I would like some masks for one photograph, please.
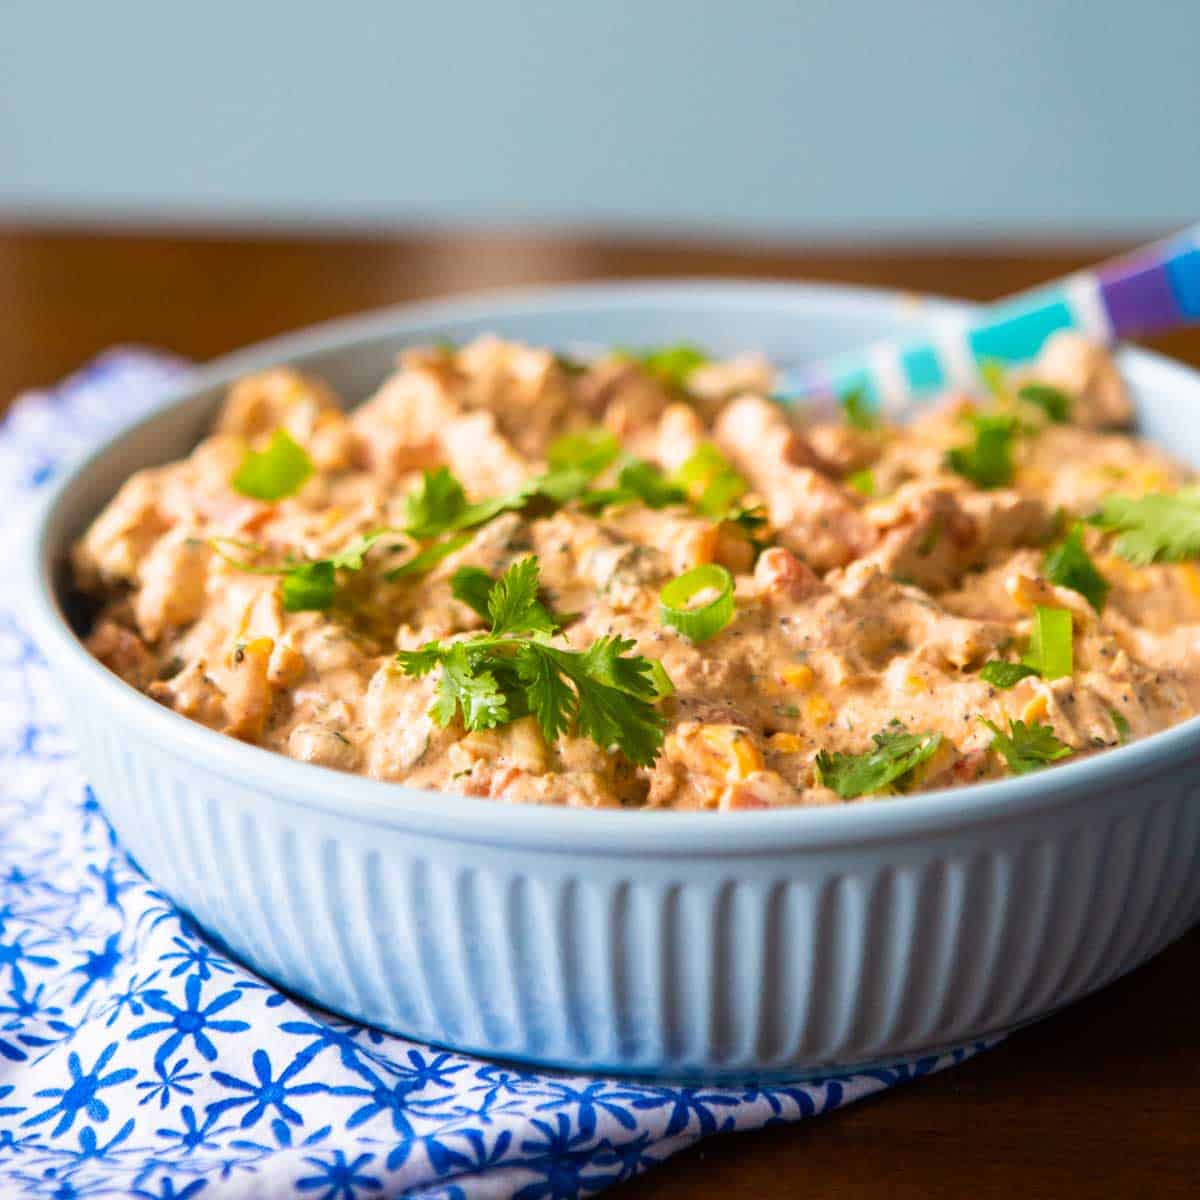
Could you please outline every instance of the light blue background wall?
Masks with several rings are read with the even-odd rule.
[[[409,4],[353,2],[64,3],[47,0],[0,0],[0,214],[316,219],[398,223],[420,221],[699,228],[812,236],[1135,232],[1194,221],[1200,211],[1200,0],[910,0],[705,3],[700,0],[534,0]]]

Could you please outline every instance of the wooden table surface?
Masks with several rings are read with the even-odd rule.
[[[1086,264],[1115,247],[1101,245],[808,249],[701,243],[490,235],[142,235],[0,229],[0,405],[20,389],[54,381],[105,346],[138,341],[200,359],[311,322],[372,307],[484,287],[604,277],[694,274],[850,281],[989,299]],[[951,1198],[1123,1197],[1145,1192],[1156,1199],[1200,1196],[1200,933],[1198,929],[1133,975],[959,1068],[805,1125],[708,1141],[613,1195],[661,1200],[691,1197]],[[1200,332],[1163,339],[1157,346],[1200,365]]]

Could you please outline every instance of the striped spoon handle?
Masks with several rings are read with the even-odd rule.
[[[889,341],[831,358],[804,368],[799,374],[799,387],[780,399],[839,397],[858,390],[867,401],[891,411],[902,410],[915,400],[951,387],[969,388],[980,382],[979,364],[992,360],[1011,367],[1034,359],[1048,337],[1058,330],[1077,330],[1103,342],[1163,331],[1200,320],[1200,225],[1184,233],[987,308],[979,316],[937,321],[929,333],[906,341]]]

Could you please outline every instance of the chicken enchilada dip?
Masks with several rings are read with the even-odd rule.
[[[1034,771],[1159,731],[1197,712],[1200,681],[1200,493],[1185,470],[1129,432],[1131,404],[1108,353],[1074,335],[1058,334],[1027,372],[990,371],[980,396],[951,395],[902,424],[888,422],[864,395],[844,395],[836,413],[818,417],[774,399],[770,365],[751,356],[716,363],[688,345],[579,360],[494,338],[409,350],[377,393],[349,412],[322,382],[282,368],[246,377],[231,388],[210,435],[184,460],[133,475],[73,549],[74,579],[98,612],[86,641],[93,654],[135,688],[207,727],[303,761],[390,781],[519,803],[729,810],[841,803]]]

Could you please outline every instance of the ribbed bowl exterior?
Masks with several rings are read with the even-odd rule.
[[[490,1055],[582,1069],[707,1078],[788,1075],[897,1058],[981,1038],[1021,1024],[1087,993],[1145,960],[1200,917],[1200,807],[1195,784],[1153,775],[1111,792],[1090,795],[1037,821],[835,849],[647,858],[482,844],[345,819],[203,772],[98,710],[82,711],[74,721],[85,764],[121,839],[141,866],[205,927],[268,978],[337,1012],[417,1038]]]
[[[239,372],[288,361],[323,374],[346,396],[364,395],[406,342],[491,331],[560,346],[583,340],[630,345],[690,338],[728,351],[749,346],[798,359],[965,310],[848,289],[688,282],[587,288],[387,314],[270,344],[217,366],[163,410],[98,451],[50,496],[23,566],[28,618],[61,688],[86,770],[124,845],[151,878],[233,952],[279,985],[344,1015],[420,1039],[484,1054],[579,1069],[694,1078],[788,1076],[897,1059],[986,1037],[1030,1021],[1100,986],[1146,959],[1200,918],[1200,721],[1193,720],[1139,744],[1023,778],[941,793],[805,811],[687,815],[537,810],[414,791],[301,765],[202,729],[134,692],[92,660],[67,626],[62,578],[66,548],[131,471],[185,453],[205,428],[224,388]],[[1122,355],[1146,433],[1200,464],[1200,426],[1192,419],[1200,382],[1187,370],[1139,352]]]

